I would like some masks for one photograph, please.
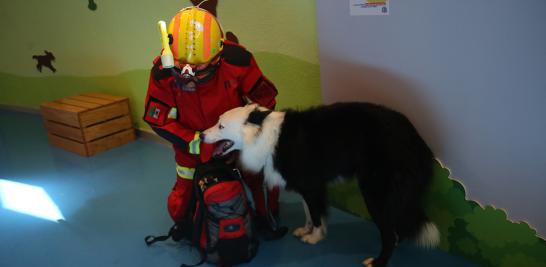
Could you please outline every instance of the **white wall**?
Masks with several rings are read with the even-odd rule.
[[[390,4],[390,16],[349,16],[349,0],[317,0],[317,13],[322,87],[324,102],[357,100],[381,103],[403,112],[411,119],[433,149],[437,156],[452,172],[452,176],[465,184],[468,198],[506,210],[510,219],[527,221],[544,237],[546,233],[546,116],[546,0],[511,1],[507,0],[393,0]]]

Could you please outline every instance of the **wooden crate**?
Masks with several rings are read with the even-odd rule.
[[[69,151],[74,152],[83,156],[91,156],[103,151],[125,144],[135,139],[135,132],[133,128],[132,123],[128,99],[127,97],[115,96],[99,93],[85,93],[80,95],[64,98],[54,101],[45,103],[41,105],[41,111],[44,121],[45,126],[48,132],[48,137],[51,144]]]

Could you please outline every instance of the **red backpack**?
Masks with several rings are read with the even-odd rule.
[[[253,220],[253,206],[250,192],[243,180],[239,171],[220,160],[213,160],[204,164],[197,166],[194,178],[193,203],[195,208],[190,220],[177,224],[170,229],[169,235],[158,237],[148,236],[145,241],[149,245],[157,241],[167,240],[170,236],[175,242],[184,239],[191,240],[193,245],[199,249],[201,256],[201,261],[193,266],[200,265],[205,261],[222,266],[231,266],[242,263],[248,262],[256,255],[259,244]]]

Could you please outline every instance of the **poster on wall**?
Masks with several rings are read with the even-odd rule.
[[[389,15],[389,0],[349,0],[350,4],[350,16],[371,15]]]

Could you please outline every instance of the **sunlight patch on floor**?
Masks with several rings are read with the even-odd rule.
[[[47,193],[42,187],[1,179],[0,180],[0,201],[3,208],[9,210],[56,222],[60,220],[64,220],[64,217],[58,207]]]

